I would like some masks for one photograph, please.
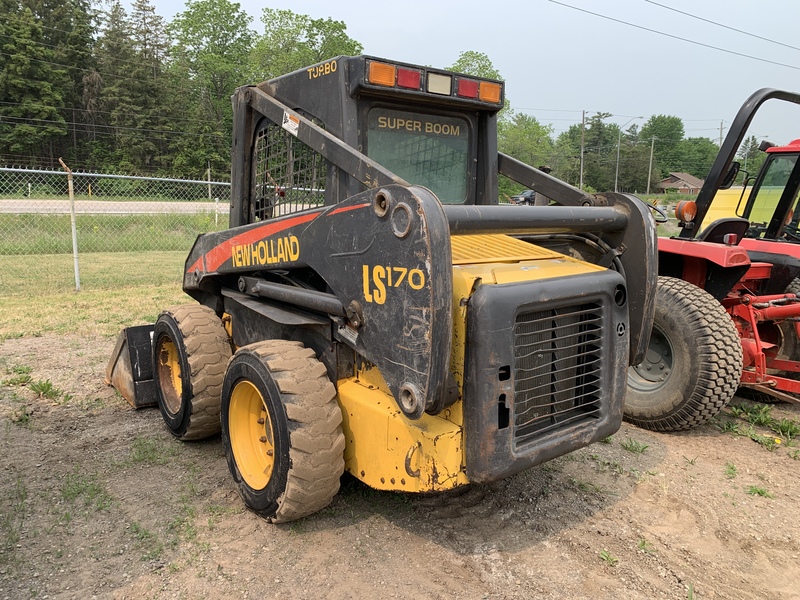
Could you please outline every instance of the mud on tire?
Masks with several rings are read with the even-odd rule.
[[[229,469],[248,508],[274,523],[291,521],[311,514],[327,506],[339,489],[339,481],[344,469],[343,451],[345,446],[341,410],[336,400],[336,390],[328,378],[326,368],[316,357],[313,350],[305,348],[298,342],[271,340],[245,346],[239,349],[230,360],[223,384],[221,413],[222,437]]]
[[[153,337],[153,356],[154,374],[159,408],[170,432],[181,440],[196,440],[206,438],[219,432],[220,395],[226,366],[232,352],[229,339],[221,320],[212,309],[202,305],[180,305],[163,311],[156,322]]]
[[[740,339],[732,320],[718,301],[705,291],[683,280],[659,276],[653,332],[645,360],[640,364],[629,368],[624,414],[626,420],[640,427],[658,431],[673,431],[689,429],[707,422],[727,404],[737,390],[742,370],[742,352]]]

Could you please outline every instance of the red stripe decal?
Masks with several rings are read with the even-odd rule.
[[[277,222],[269,223],[242,233],[220,243],[199,259],[188,269],[188,273],[200,267],[201,261],[205,260],[205,267],[204,272],[214,272],[231,257],[232,247],[236,245],[244,245],[252,243],[295,226],[307,223],[319,216],[320,212],[313,212]]]
[[[363,203],[363,204],[346,207],[339,208],[332,210],[329,214],[329,216],[353,210],[360,209],[366,207],[370,205],[370,203]]]

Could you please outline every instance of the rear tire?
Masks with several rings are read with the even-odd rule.
[[[730,400],[736,391],[741,378],[742,366],[742,352],[740,339],[732,320],[718,301],[705,291],[685,281],[668,277],[658,277],[654,326],[645,359],[641,364],[629,368],[624,414],[626,420],[640,427],[657,431],[672,431],[685,430],[705,423],[719,412]]]
[[[313,351],[296,342],[272,340],[241,347],[230,360],[223,384],[221,414],[222,440],[229,469],[247,507],[273,523],[288,522],[314,513],[328,505],[339,488],[339,481],[344,469],[345,439],[342,430],[342,414],[336,399],[336,390],[328,378],[325,366],[318,361]]]
[[[153,355],[154,375],[158,404],[165,422],[171,433],[181,440],[196,440],[209,437],[219,432],[220,394],[226,366],[232,354],[229,338],[221,321],[213,310],[203,305],[185,305],[168,308],[159,317],[155,325],[153,337]]]

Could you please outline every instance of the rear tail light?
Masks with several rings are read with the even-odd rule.
[[[375,62],[369,62],[368,81],[373,84],[390,87],[394,87],[396,79],[396,67],[390,64]]]
[[[458,84],[457,95],[463,97],[477,99],[479,90],[479,82],[474,80],[464,79],[459,79]]]

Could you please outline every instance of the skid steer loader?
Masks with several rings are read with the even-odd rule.
[[[330,503],[345,470],[375,489],[425,493],[496,480],[600,440],[620,428],[627,367],[641,361],[651,327],[656,276],[656,244],[653,218],[644,202],[622,194],[590,195],[497,152],[497,114],[505,102],[502,82],[366,56],[340,57],[235,92],[230,229],[198,236],[185,264],[183,288],[197,303],[166,309],[154,324],[123,330],[106,376],[136,406],[156,402],[172,435],[188,441],[220,432],[230,470],[247,507],[275,523],[312,514]],[[559,205],[533,207],[498,205],[498,172],[553,199]]]

